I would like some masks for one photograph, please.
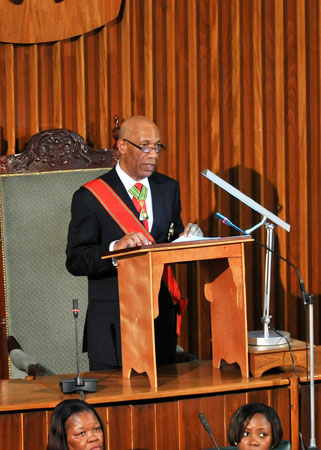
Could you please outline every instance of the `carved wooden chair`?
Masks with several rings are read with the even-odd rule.
[[[79,332],[84,324],[87,301],[87,280],[83,277],[74,277],[68,273],[65,267],[65,252],[68,226],[70,219],[70,206],[73,192],[85,182],[97,177],[113,166],[118,158],[117,149],[94,149],[87,145],[82,137],[71,131],[64,129],[54,129],[39,132],[30,139],[22,153],[11,156],[0,156],[0,213],[1,252],[0,277],[0,347],[1,351],[0,378],[8,378],[10,371],[10,357],[8,360],[8,335],[13,336],[25,352],[34,356],[35,360],[49,373],[66,373],[76,371],[74,321],[72,313],[72,298],[78,298],[80,307]],[[82,355],[80,364],[82,372],[88,369],[86,355]],[[118,125],[117,117],[115,131]]]

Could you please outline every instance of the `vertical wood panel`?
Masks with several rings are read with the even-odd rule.
[[[123,406],[119,406],[109,407],[107,416],[108,424],[106,428],[106,436],[107,446],[108,450],[125,450],[132,449],[132,430],[131,411],[131,407],[127,405]]]
[[[176,79],[177,77],[175,59],[175,51],[177,43],[176,41],[175,26],[175,17],[176,13],[174,1],[168,0],[165,5],[166,9],[166,14],[165,18],[166,22],[166,50],[165,55],[166,61],[165,82],[167,98],[167,110],[165,109],[164,114],[167,115],[167,144],[169,149],[170,155],[168,153],[169,164],[168,162],[167,172],[171,177],[175,177],[177,173],[177,164],[179,152],[177,134],[177,114],[176,91]],[[164,101],[161,97],[160,102]]]
[[[60,42],[58,42],[53,44],[52,54],[53,62],[53,117],[54,115],[53,124],[53,128],[61,128],[63,123],[62,102],[62,84],[61,55],[61,46]]]
[[[30,89],[29,87],[30,93],[30,130],[32,134],[36,134],[39,130],[39,95],[38,78],[39,80],[38,71],[38,48],[35,44],[30,47]]]
[[[98,80],[99,86],[97,104],[99,107],[96,122],[95,120],[94,129],[99,123],[99,138],[96,142],[101,142],[101,146],[104,148],[110,147],[110,143],[108,140],[111,135],[109,130],[111,122],[109,112],[109,91],[108,86],[110,66],[109,67],[108,52],[108,38],[107,27],[104,27],[99,34],[98,40],[99,62],[99,71]]]
[[[285,73],[284,50],[284,29],[283,25],[284,17],[284,10],[282,2],[275,2],[274,6],[275,8],[275,94],[276,110],[275,131],[277,164],[276,177],[277,185],[276,185],[278,200],[278,214],[285,222],[287,218],[286,214],[287,210],[286,197],[286,174],[287,172],[285,150],[285,103],[284,80]],[[282,315],[284,319],[284,326],[286,331],[288,328],[288,321],[286,312],[287,300],[287,272],[288,266],[284,263],[280,262],[279,267],[279,274],[281,286],[275,291],[277,295],[281,296],[282,290],[284,301]],[[286,233],[277,233],[278,241],[278,250],[281,255],[286,255],[286,242],[288,237]]]
[[[132,115],[131,96],[131,49],[130,45],[131,37],[130,23],[131,11],[131,2],[127,2],[121,26],[121,70],[122,76],[121,85],[122,107],[122,117],[126,119]]]
[[[22,415],[17,413],[10,414],[0,415],[0,449],[8,449],[23,450],[23,445],[22,422]]]
[[[45,449],[47,445],[48,440],[48,436],[46,424],[46,412],[28,412],[23,414],[23,441],[24,443],[23,450]],[[37,424],[37,427],[34,425]],[[15,447],[11,447],[12,449]]]
[[[77,128],[75,131],[82,136],[86,136],[86,115],[85,92],[85,80],[84,57],[84,36],[82,35],[77,39],[76,44],[76,94],[77,102],[76,106],[77,122]]]
[[[198,420],[198,415],[201,411],[201,398],[195,398],[193,399],[186,399],[182,401],[179,401],[179,422],[180,444],[180,449],[199,450],[199,436],[201,433],[202,425],[199,419]]]
[[[146,405],[138,405],[132,406],[132,435],[133,449],[146,449],[155,450],[156,448],[155,411],[156,405],[150,404]]]
[[[6,141],[7,145],[7,154],[15,154],[15,139],[16,135],[15,130],[15,103],[14,96],[15,98],[14,77],[14,49],[13,45],[9,44],[1,46],[4,51],[4,70],[5,71],[1,72],[5,74],[4,80],[5,78],[4,92],[5,100],[3,103],[5,106],[4,110],[5,120],[0,122],[2,122],[1,126],[3,126],[3,137]]]
[[[178,410],[178,402],[174,402],[169,402],[159,403],[155,405],[156,415],[156,425],[157,445],[156,447],[158,450],[163,449],[179,450],[179,433]]]
[[[145,16],[144,25],[144,62],[145,68],[144,75],[144,86],[145,114],[147,117],[154,118],[154,107],[153,84],[153,77],[154,79],[153,70],[153,32],[152,34],[153,26],[153,10],[152,8],[153,4],[153,0],[144,0],[144,18]]]

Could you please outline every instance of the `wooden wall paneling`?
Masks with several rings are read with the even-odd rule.
[[[122,76],[121,85],[122,93],[121,91],[122,101],[122,113],[121,117],[125,119],[130,117],[133,113],[132,108],[131,98],[132,92],[132,87],[131,46],[131,41],[132,37],[131,32],[131,19],[132,11],[131,2],[127,1],[123,17],[121,24],[121,70]],[[140,68],[139,73],[142,69]]]
[[[299,386],[299,382],[298,377],[294,376],[290,378],[290,384],[289,388],[290,392],[290,400],[291,422],[290,428],[291,436],[291,442],[293,448],[299,448],[299,435],[298,431],[301,431],[300,424],[300,410],[301,394]]]
[[[4,100],[2,103],[1,112],[2,117],[0,127],[1,125],[1,153],[10,155],[15,153],[15,141],[16,137],[15,130],[15,92],[14,81],[15,77],[14,72],[14,46],[11,44],[1,44],[1,64],[4,70],[1,70],[5,77],[1,77],[2,93]]]
[[[233,414],[235,410],[236,410],[242,405],[246,403],[248,403],[247,394],[243,392],[239,393],[240,392],[231,393],[233,394],[229,394],[225,395],[224,400],[224,412],[226,428],[226,432],[227,432],[230,421]]]
[[[54,79],[53,74],[55,69],[53,61],[53,57],[54,45],[38,45],[38,83],[37,87],[39,91],[39,130],[48,129],[53,127],[54,119],[54,109],[55,111],[54,102],[58,101],[61,106],[61,96],[58,96],[55,100],[54,91]],[[59,71],[59,79],[61,83],[61,74]]]
[[[188,75],[187,71],[188,45],[188,38],[187,9],[182,7],[182,1],[177,3],[177,13],[175,17],[175,27],[176,57],[175,61],[176,69],[176,103],[177,127],[176,131],[177,135],[177,140],[176,144],[178,149],[177,160],[177,173],[174,175],[177,180],[182,182],[181,196],[182,206],[182,219],[185,224],[189,223],[190,213],[190,195],[189,188],[190,184],[189,165],[189,159],[187,155],[189,139],[188,116]]]
[[[241,55],[240,22],[240,4],[239,0],[233,0],[231,3],[231,19],[232,23],[231,32],[231,99],[233,115],[232,126],[232,146],[230,150],[232,167],[240,166],[241,162],[241,140],[242,136],[241,129],[241,106],[240,71]],[[240,187],[240,179],[234,179],[233,182]]]
[[[198,450],[200,446],[199,438],[201,434],[203,426],[199,420],[198,415],[201,411],[201,398],[195,398],[193,399],[186,399],[179,401],[179,433],[180,449]]]
[[[48,441],[48,435],[46,423],[47,423],[46,412],[44,411],[32,411],[23,413],[22,417],[23,437],[23,450],[28,450],[45,449],[47,445]],[[15,447],[2,447],[5,448],[12,449]]]
[[[99,64],[99,73],[97,82],[99,86],[99,90],[96,91],[96,95],[95,97],[97,102],[96,109],[95,120],[92,127],[97,127],[97,132],[99,132],[99,138],[97,140],[103,148],[111,148],[112,144],[113,144],[111,131],[113,127],[109,125],[112,118],[110,112],[110,108],[109,104],[110,100],[109,89],[109,75],[111,68],[109,61],[108,53],[109,35],[107,25],[99,33],[98,41],[99,55],[98,66]]]
[[[144,6],[144,17],[143,30],[140,31],[144,33],[144,52],[143,56],[144,64],[144,91],[145,113],[146,116],[152,119],[154,118],[154,105],[155,103],[154,98],[153,79],[154,81],[153,46],[154,27],[153,20],[153,0],[144,0],[143,4]]]
[[[62,96],[62,59],[61,44],[59,41],[52,44],[52,63],[53,67],[52,71],[53,85],[53,97],[52,101],[53,115],[53,123],[52,128],[63,128]],[[48,130],[52,127],[48,126]]]
[[[33,133],[29,134],[33,121],[31,107],[34,100],[31,96],[31,87],[34,80],[35,71],[32,67],[34,61],[32,57],[32,46],[14,46],[15,54],[14,76],[15,98],[15,118],[16,136],[17,134],[16,144],[21,150],[28,139]]]
[[[132,75],[131,98],[132,114],[138,114],[145,115],[145,84],[146,64],[144,51],[145,49],[145,45],[150,45],[144,42],[144,32],[146,17],[144,7],[144,2],[141,0],[134,0],[132,3],[132,13],[130,19],[131,28],[130,33],[131,59],[130,64]],[[152,39],[152,34],[149,38]]]
[[[76,51],[75,40],[66,41],[61,42],[61,69],[62,91],[62,100],[63,127],[77,132],[78,123],[77,122],[77,97],[78,93],[77,77]]]
[[[306,66],[307,62],[306,45],[306,3],[301,2],[297,2],[297,13],[296,17],[297,23],[297,64],[299,69],[297,73],[298,87],[297,85],[298,107],[298,139],[297,143],[298,153],[298,177],[295,183],[298,190],[297,200],[299,204],[301,213],[298,220],[295,220],[294,227],[298,226],[298,242],[300,249],[298,261],[298,266],[303,268],[302,273],[303,279],[308,280],[308,243],[309,239],[308,232],[308,191],[308,176],[307,172],[308,168],[307,161],[308,154],[307,129],[307,114],[308,110],[307,99],[307,73]],[[312,133],[313,126],[309,127]],[[313,26],[312,20],[309,26]],[[292,184],[290,188],[292,192]]]
[[[172,402],[164,402],[156,403],[155,407],[156,415],[156,448],[160,450],[160,449],[164,449],[179,450],[179,432],[178,409],[178,401],[174,401]]]
[[[76,68],[76,72],[74,75],[76,79],[76,100],[77,102],[76,107],[77,127],[75,131],[82,136],[86,138],[87,134],[86,119],[86,112],[85,89],[85,76],[84,53],[84,35],[81,35],[75,42]]]
[[[163,153],[159,159],[157,170],[163,173],[167,173],[170,166],[167,162],[172,161],[173,151],[173,147],[169,145],[168,138],[168,123],[170,119],[167,115],[167,99],[166,85],[167,67],[165,59],[166,51],[166,25],[164,1],[154,2],[150,12],[150,5],[146,10],[146,19],[144,28],[145,42],[146,47],[144,51],[148,74],[145,74],[145,89],[152,91],[145,97],[153,100],[154,106],[150,110],[149,117],[153,117],[155,122],[159,128],[163,144],[167,147],[167,152]],[[150,100],[146,101],[146,112],[150,108],[149,104]],[[152,47],[149,46],[152,40]],[[149,56],[150,50],[152,55]]]
[[[274,68],[275,64],[275,55],[274,10],[274,2],[268,1],[262,3],[262,9],[261,13],[264,18],[264,26],[262,26],[262,91],[263,129],[263,162],[262,185],[263,190],[262,195],[262,204],[269,210],[277,214],[276,207],[276,199],[277,195],[275,183],[276,179],[275,174],[276,172],[275,167],[277,159],[276,151],[275,120],[275,72]],[[278,258],[272,257],[270,296],[270,305],[271,325],[275,327],[280,317],[277,313],[283,298],[276,298],[276,289],[277,281],[275,277],[278,272]],[[260,252],[265,256],[265,251]],[[275,234],[275,242],[278,240]]]
[[[105,406],[94,406],[94,407],[96,411],[99,415],[102,420],[104,426],[105,438],[106,450],[109,450],[108,439],[108,408]]]
[[[23,450],[23,445],[22,418],[22,414],[18,413],[11,414],[0,414],[0,449],[8,449]]]
[[[220,47],[219,43],[220,39],[219,14],[219,6],[218,2],[210,2],[209,7],[209,15],[210,21],[209,38],[210,46],[209,50],[210,66],[210,84],[209,88],[210,104],[210,150],[209,167],[204,167],[210,169],[216,173],[218,173],[221,163],[221,133],[220,131],[221,127],[220,90]],[[220,209],[220,197],[216,196],[214,185],[204,178],[202,178],[204,187],[205,183],[209,186],[210,197],[209,208],[210,215],[214,212],[214,208]],[[214,225],[215,221],[213,221],[209,227],[209,235],[215,235],[214,230],[220,230],[220,228]]]
[[[30,51],[30,89],[30,129],[31,135],[36,134],[39,130],[39,75],[38,52],[38,45],[33,45],[29,47]]]
[[[166,143],[168,148],[166,173],[173,178],[177,177],[178,156],[180,152],[178,145],[178,140],[177,107],[176,84],[177,75],[176,66],[176,45],[177,45],[175,29],[175,19],[176,15],[175,2],[169,0],[165,2],[164,6],[165,10],[165,26],[166,38],[164,52],[164,64],[166,61],[164,83],[164,92],[166,92],[166,104],[167,108],[164,112],[167,116],[167,130]],[[161,97],[159,102],[162,102]]]
[[[87,140],[94,148],[100,141],[100,146],[106,148],[108,129],[107,131],[108,103],[108,97],[107,93],[108,89],[107,60],[107,30],[105,26],[98,30],[98,31],[86,34],[84,40],[84,53],[85,75],[85,90],[86,116]]]
[[[295,264],[299,265],[299,254],[300,252],[298,244],[300,240],[299,234],[300,230],[299,218],[300,214],[300,195],[298,191],[298,179],[300,175],[298,148],[298,141],[299,137],[298,122],[299,109],[298,102],[298,54],[297,31],[297,2],[287,2],[285,14],[286,28],[286,53],[287,65],[286,88],[286,108],[287,114],[286,118],[287,136],[287,156],[288,176],[287,180],[288,188],[288,206],[289,220],[292,226],[289,239],[288,258]],[[300,338],[304,337],[302,327],[300,323],[299,317],[303,315],[297,296],[297,275],[290,271],[288,290],[290,294],[287,311],[288,316],[289,330],[293,336]]]
[[[222,446],[227,445],[227,430],[225,421],[224,400],[224,395],[214,395],[201,398],[201,408],[200,412],[204,414],[211,428],[214,437],[218,445]],[[200,438],[201,448],[213,448],[213,443],[209,435],[202,425],[201,430]],[[199,420],[198,415],[194,420]]]
[[[197,39],[198,32],[197,21],[198,10],[195,0],[189,2],[189,6],[187,12],[187,26],[188,30],[187,39],[187,60],[189,63],[187,67],[188,73],[187,93],[188,97],[188,124],[189,136],[186,140],[186,161],[188,165],[189,187],[189,197],[188,205],[189,211],[188,222],[194,223],[199,218],[199,202],[200,198],[199,183],[199,157],[198,153],[199,145],[199,117],[198,112],[200,106],[198,100],[198,70],[198,51],[199,51]]]
[[[131,409],[131,405],[121,405],[119,406],[113,406],[108,408],[108,414],[107,416],[108,424],[106,428],[106,446],[108,450],[127,450],[133,448],[132,443],[132,430]]]
[[[210,90],[203,87],[211,85],[211,66],[210,37],[211,29],[208,18],[209,10],[213,2],[198,2],[197,32],[198,46],[197,64],[198,70],[197,97],[198,95],[198,152],[197,147],[192,150],[193,154],[198,153],[198,157],[199,164],[198,169],[197,180],[199,188],[197,196],[198,216],[198,222],[202,229],[205,236],[214,236],[218,234],[213,230],[214,213],[214,185],[201,175],[202,171],[208,168],[212,168],[212,156],[216,149],[212,147],[211,134],[211,125],[212,111]],[[199,274],[197,274],[199,297],[198,304],[198,321],[195,325],[196,329],[199,330],[199,357],[206,359],[210,359],[211,355],[211,347],[210,343],[211,335],[210,325],[208,320],[210,313],[210,305],[205,299],[202,286],[200,283]],[[217,231],[217,223],[215,228]]]
[[[132,406],[132,441],[133,449],[145,449],[156,450],[156,429],[155,425],[156,417],[155,404],[147,404],[141,405],[137,404]]]
[[[275,17],[274,15],[275,24],[275,112],[276,116],[275,121],[275,130],[276,160],[276,185],[278,201],[278,214],[283,220],[287,221],[286,192],[286,153],[285,148],[286,144],[285,139],[285,103],[284,80],[285,76],[284,47],[284,29],[283,25],[284,15],[284,11],[283,2],[274,2]],[[284,330],[288,329],[287,313],[286,313],[288,297],[286,288],[288,281],[287,272],[288,268],[287,264],[283,262],[279,262],[278,266],[278,272],[273,273],[275,277],[279,276],[279,285],[275,292],[275,302],[279,302],[279,295],[283,301],[283,311],[279,310],[283,324]],[[287,232],[280,229],[277,232],[277,239],[278,247],[275,247],[281,255],[286,255],[286,244],[289,237]]]
[[[123,110],[125,88],[126,86],[126,96],[129,91],[129,86],[125,84],[124,73],[126,59],[125,57],[127,53],[123,54],[126,49],[124,44],[128,39],[125,32],[123,31],[125,20],[125,14],[120,23],[116,22],[112,23],[106,25],[108,41],[107,43],[108,73],[108,82],[107,86],[109,99],[108,98],[109,118],[109,122],[99,125],[106,127],[108,132],[114,128],[114,116],[118,115],[119,119],[121,120],[127,117]],[[115,143],[111,133],[109,139],[107,145],[109,147]]]
[[[248,0],[244,2],[240,11],[240,19],[241,23],[240,27],[242,51],[241,52],[241,104],[242,160],[241,165],[238,169],[242,174],[240,190],[252,197],[254,183],[258,175],[255,172],[254,160],[255,156],[254,141],[254,92],[253,88],[254,70],[254,43],[252,34],[253,26],[253,4],[252,0]],[[261,304],[259,300],[261,297],[261,286],[257,276],[260,266],[257,262],[261,262],[261,251],[254,244],[245,248],[246,276],[248,315],[248,326],[249,330],[253,330],[255,316],[253,312],[258,310],[261,315]],[[241,216],[242,226],[246,229],[257,222],[258,215],[248,208],[241,208]]]
[[[270,400],[268,404],[276,410],[280,418],[281,423],[284,431],[283,435],[283,439],[291,441],[291,416],[290,393],[290,389],[277,389],[269,391],[269,396]]]
[[[253,61],[253,121],[252,125],[254,129],[254,152],[253,156],[254,182],[252,187],[253,191],[253,196],[257,202],[262,203],[263,195],[263,179],[264,174],[263,161],[263,137],[264,131],[263,122],[262,99],[263,95],[262,88],[262,27],[262,17],[261,2],[256,0],[253,3]],[[252,295],[257,297],[253,301],[253,313],[254,328],[263,328],[258,319],[262,316],[263,306],[264,273],[265,261],[265,253],[256,248],[256,257],[253,263],[255,284],[258,289],[254,289]],[[256,233],[256,237],[266,242],[266,235],[264,227]]]
[[[321,25],[320,20],[320,4],[317,0],[307,3],[307,22],[310,25],[306,28],[307,36],[308,59],[315,62],[307,65],[307,116],[310,122],[308,138],[307,159],[307,211],[306,224],[308,228],[307,241],[307,259],[304,263],[308,269],[308,273],[305,273],[308,292],[316,294],[314,306],[315,308],[315,335],[320,335],[320,322],[319,318],[321,313],[320,306],[317,295],[321,293],[321,289],[320,250],[320,233],[315,233],[312,231],[320,228],[321,218],[320,208],[313,205],[320,205],[321,201],[321,166],[320,133],[320,93],[321,89],[320,84],[321,79],[320,74],[320,29]]]
[[[293,218],[293,222],[294,228],[297,227],[297,244],[299,250],[295,264],[301,268],[301,274],[306,283],[309,283],[308,274],[308,261],[309,255],[308,251],[309,235],[309,219],[308,221],[309,213],[308,190],[309,186],[308,179],[308,146],[312,142],[308,143],[307,128],[307,123],[310,123],[310,134],[314,126],[312,117],[307,115],[309,106],[307,103],[307,82],[311,83],[312,79],[308,80],[307,71],[307,59],[309,55],[307,53],[307,35],[306,24],[307,4],[298,1],[297,6],[297,61],[299,70],[297,74],[298,84],[298,137],[297,146],[298,156],[297,179],[293,180],[298,191],[297,200],[300,210],[300,214],[298,218]],[[298,327],[298,333],[301,338],[305,338],[305,327],[303,321],[299,321]],[[298,298],[298,312],[303,311],[303,306],[299,295]],[[297,279],[295,294],[299,293]],[[313,27],[313,21],[309,24]],[[291,242],[293,242],[293,236],[291,236]],[[293,193],[292,184],[290,188]]]

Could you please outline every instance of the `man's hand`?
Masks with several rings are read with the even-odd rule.
[[[184,232],[182,233],[185,237],[198,236],[203,236],[203,233],[199,226],[196,224],[188,223],[184,230]]]
[[[114,244],[114,250],[119,250],[127,248],[145,245],[150,245],[151,243],[142,233],[138,232],[137,233],[133,232],[126,235]]]

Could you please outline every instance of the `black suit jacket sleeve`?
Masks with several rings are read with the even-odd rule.
[[[97,201],[91,193],[87,189],[82,187],[74,194],[71,209],[71,220],[68,233],[67,254],[66,266],[69,272],[75,275],[84,275],[89,277],[93,277],[107,274],[116,271],[110,260],[102,260],[101,257],[109,251],[109,246],[113,239],[104,239],[100,216],[97,210]]]

